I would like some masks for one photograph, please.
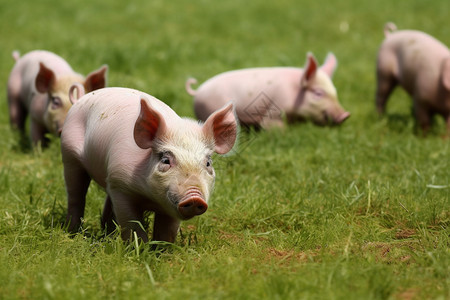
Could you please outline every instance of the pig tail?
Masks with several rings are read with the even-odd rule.
[[[79,83],[75,83],[70,87],[69,92],[69,99],[72,104],[73,104],[81,98],[85,94],[85,90],[83,85]],[[74,92],[76,89],[76,97],[74,97]]]
[[[191,85],[193,84],[197,84],[197,80],[194,78],[190,78],[186,81],[185,86],[185,88],[188,94],[192,96],[194,96],[196,93],[197,92],[193,89],[192,89]]]
[[[397,30],[397,26],[392,22],[389,22],[385,24],[384,31],[385,37],[387,37],[391,32],[392,34],[392,32]]]
[[[14,50],[12,53],[12,56],[15,61],[18,61],[20,57],[20,54],[18,50]]]

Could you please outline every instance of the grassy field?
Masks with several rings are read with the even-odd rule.
[[[18,1],[0,0],[0,118],[0,299],[388,299],[450,299],[450,229],[450,140],[443,138],[445,127],[442,118],[437,118],[431,133],[425,138],[415,134],[410,98],[399,88],[391,97],[386,118],[377,118],[374,107],[375,59],[386,21],[394,21],[399,28],[421,29],[450,45],[449,0],[374,1],[360,0],[326,1],[161,1],[73,1]],[[208,211],[203,215],[184,223],[175,244],[167,246],[165,251],[152,251],[150,245],[124,244],[118,236],[104,237],[99,220],[105,193],[93,184],[89,190],[83,234],[71,238],[60,226],[65,217],[66,201],[59,143],[55,138],[48,149],[23,150],[19,147],[18,135],[10,130],[6,99],[6,83],[13,64],[11,52],[16,49],[23,53],[35,49],[47,49],[64,57],[77,71],[85,74],[105,63],[109,65],[108,85],[136,88],[160,98],[181,115],[193,117],[192,100],[184,90],[184,81],[192,75],[201,82],[218,73],[232,69],[260,66],[303,66],[309,50],[322,62],[330,50],[337,56],[339,63],[334,79],[342,105],[353,114],[342,126],[331,128],[302,123],[279,131],[241,133],[240,148],[234,156],[215,157],[216,187]]]

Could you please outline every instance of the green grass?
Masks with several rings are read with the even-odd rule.
[[[374,112],[375,59],[386,21],[394,21],[399,28],[413,28],[426,31],[450,46],[449,0],[369,1],[248,1],[132,1],[0,1],[0,94],[4,98],[0,106],[0,299],[261,299],[450,299],[449,237],[450,207],[450,141],[442,138],[445,132],[444,122],[438,117],[431,133],[425,138],[415,134],[409,96],[399,89],[390,98],[387,117],[379,119]],[[50,50],[67,59],[74,69],[85,74],[105,63],[109,65],[109,85],[137,88],[163,100],[181,115],[193,116],[192,99],[184,92],[184,81],[191,75],[201,81],[226,70],[257,66],[303,66],[307,51],[313,51],[321,62],[330,50],[338,57],[339,64],[334,80],[342,105],[353,114],[341,127],[324,128],[302,123],[279,131],[242,133],[240,148],[235,156],[215,157],[216,185],[209,209],[204,215],[182,224],[182,231],[175,244],[162,251],[151,250],[151,245],[124,244],[118,236],[104,238],[99,219],[105,193],[93,184],[89,190],[83,234],[71,238],[61,227],[66,207],[59,141],[55,138],[47,150],[22,151],[18,145],[18,136],[10,131],[6,100],[6,83],[13,64],[11,52],[17,48],[22,53],[38,48]]]

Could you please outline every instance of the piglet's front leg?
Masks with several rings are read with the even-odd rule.
[[[153,240],[158,241],[165,241],[173,243],[175,241],[180,225],[180,221],[167,215],[163,214],[159,214],[155,214],[153,233]]]
[[[114,214],[113,209],[111,198],[108,194],[105,200],[104,208],[102,213],[101,220],[102,229],[106,230],[106,234],[110,234],[111,233],[115,230],[117,222],[116,218]]]
[[[134,232],[136,232],[137,237],[141,238],[144,242],[148,242],[148,237],[143,227],[144,225],[144,220],[143,211],[140,206],[136,204],[136,201],[133,201],[133,197],[122,192],[123,191],[112,189],[108,193],[111,199],[114,214],[121,229],[121,233],[122,239],[130,241],[134,236]]]

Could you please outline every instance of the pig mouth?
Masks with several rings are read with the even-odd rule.
[[[54,126],[53,126],[55,134],[59,137],[61,136],[62,131],[62,127],[58,121],[54,121],[54,125],[53,123]]]
[[[203,195],[198,188],[190,188],[183,197],[178,204],[178,211],[182,217],[182,218],[186,220],[198,215],[202,214],[207,210],[208,206],[205,200]]]

